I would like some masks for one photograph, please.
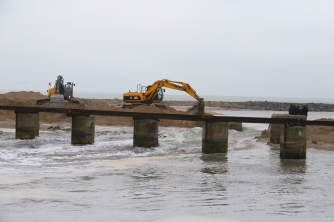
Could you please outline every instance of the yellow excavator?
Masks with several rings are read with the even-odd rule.
[[[75,84],[72,82],[64,82],[63,76],[59,75],[58,75],[55,81],[55,85],[51,88],[51,83],[49,83],[49,89],[47,90],[49,98],[45,99],[37,100],[36,105],[41,105],[45,103],[50,102],[50,107],[62,107],[65,99],[71,103],[79,103],[79,101],[73,100],[73,91]]]
[[[163,101],[163,95],[165,91],[164,87],[187,92],[191,96],[199,102],[192,107],[188,111],[201,116],[204,112],[204,108],[205,106],[203,98],[199,97],[195,90],[187,83],[165,79],[154,82],[152,85],[144,86],[137,84],[137,92],[127,92],[123,94],[123,100],[125,103],[136,104],[148,104],[159,103]]]

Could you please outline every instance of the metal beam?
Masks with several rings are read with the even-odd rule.
[[[313,125],[334,126],[334,121],[324,121],[314,120],[314,121],[298,119],[273,118],[253,117],[245,117],[223,116],[202,115],[186,114],[173,114],[151,113],[140,112],[122,111],[101,110],[85,109],[60,108],[46,107],[35,107],[13,106],[4,106],[0,105],[0,110],[12,110],[18,113],[36,113],[40,112],[57,113],[64,113],[70,116],[85,116],[94,115],[109,116],[130,117],[135,118],[158,119],[180,120],[193,121],[199,121],[222,122],[232,122],[255,123],[282,124],[307,125]]]

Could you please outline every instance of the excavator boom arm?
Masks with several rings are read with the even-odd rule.
[[[198,96],[196,92],[188,83],[175,81],[171,80],[164,79],[162,80],[157,81],[150,86],[146,92],[145,95],[148,100],[153,100],[151,99],[155,98],[157,91],[158,88],[163,88],[161,87],[169,88],[181,91],[185,91],[186,92],[195,99],[199,101],[203,99]]]
[[[187,92],[191,96],[199,102],[188,110],[189,111],[195,114],[202,115],[204,112],[205,103],[203,98],[199,97],[196,92],[188,83],[176,81],[165,79],[162,80],[159,80],[148,86],[144,88],[140,86],[140,92],[132,92],[124,93],[123,96],[125,102],[134,103],[146,103],[150,104],[154,102],[161,102],[163,98],[163,93],[162,88],[168,88]]]

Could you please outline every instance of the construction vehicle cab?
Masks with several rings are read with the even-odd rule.
[[[66,82],[64,86],[64,99],[68,100],[69,99],[73,98],[73,91],[75,84],[72,82]]]
[[[147,86],[143,86],[140,84],[138,84],[137,87],[137,91],[135,92],[131,92],[125,93],[123,95],[123,100],[128,103],[145,103],[149,104],[154,103],[159,103],[163,101],[163,97],[165,90],[166,89],[160,88],[155,88],[156,92],[154,92],[155,96],[150,100],[145,99],[145,94],[151,87],[151,85]]]

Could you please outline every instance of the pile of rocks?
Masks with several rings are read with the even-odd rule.
[[[281,102],[258,101],[235,102],[212,101],[205,101],[205,105],[211,107],[215,107],[225,109],[235,110],[239,109],[248,110],[263,110],[284,111],[288,111],[289,107],[291,103]],[[301,107],[305,105],[308,107],[309,111],[318,112],[334,112],[334,104],[314,103],[294,103],[294,105]],[[163,104],[170,106],[190,106],[197,102],[195,101],[164,101]]]

